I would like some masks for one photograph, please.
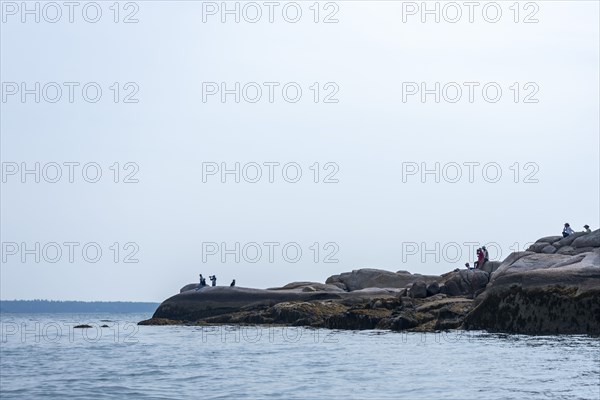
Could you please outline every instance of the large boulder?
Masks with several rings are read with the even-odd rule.
[[[417,281],[422,281],[429,283],[440,280],[439,276],[412,274],[406,271],[401,271],[395,272],[377,269],[359,269],[353,271],[331,276],[326,280],[326,284],[335,285],[342,283],[349,291],[358,290],[371,287],[382,288],[404,288]]]
[[[489,280],[490,275],[489,273],[479,269],[471,270],[464,269],[462,270],[455,271],[442,275],[445,280],[442,288],[440,288],[441,293],[451,296],[476,296],[481,290],[485,288]]]
[[[557,248],[559,248],[565,246],[570,246],[576,238],[586,235],[588,234],[585,232],[576,232],[572,234],[553,243],[553,245]]]
[[[556,252],[556,247],[552,245],[546,245],[541,251],[541,253],[548,254],[552,254]]]
[[[160,318],[185,321],[196,321],[207,317],[235,312],[248,307],[259,307],[287,301],[305,301],[340,297],[336,293],[320,292],[304,292],[297,290],[273,290],[255,289],[239,287],[219,286],[213,287],[207,286],[199,290],[188,290],[171,297],[161,303],[155,312],[152,318]]]
[[[531,245],[530,245],[527,251],[535,252],[537,253],[542,252],[542,250],[546,247],[551,245],[551,243],[549,242],[537,242]]]
[[[207,286],[199,290],[190,290],[182,292],[167,299],[161,303],[153,315],[153,319],[163,319],[193,322],[217,316],[229,315],[235,313],[262,309],[284,302],[304,302],[334,300],[341,304],[352,306],[358,304],[368,303],[375,298],[383,299],[390,298],[395,298],[399,296],[399,289],[370,288],[348,292],[343,291],[338,288],[331,291],[305,290],[308,286],[300,288],[275,290],[222,286]],[[222,320],[213,322],[227,322],[226,318]]]
[[[590,334],[600,334],[600,249],[575,255],[557,254],[544,254],[525,252],[513,253],[507,258],[493,275],[484,293],[477,299],[475,308],[465,319],[465,327],[469,329],[483,329],[494,331],[534,334],[558,334],[567,333]]]
[[[440,286],[437,282],[433,282],[428,285],[426,290],[428,298],[430,296],[431,296],[435,295],[439,293],[440,293]]]
[[[335,285],[325,284],[317,282],[312,282],[302,281],[300,282],[293,282],[286,285],[282,287],[270,288],[266,290],[290,290],[297,289],[305,291],[320,291],[341,292],[345,291],[339,287]]]
[[[496,271],[501,264],[503,262],[499,261],[486,261],[483,266],[480,270],[487,272],[489,274],[490,274]]]
[[[180,293],[187,292],[185,291],[195,290],[198,288],[199,284],[197,283],[192,283],[186,285],[180,289]]]
[[[597,230],[590,233],[580,237],[576,238],[572,243],[572,247],[577,248],[595,247],[596,248],[600,247],[600,230]]]
[[[563,237],[559,235],[555,235],[551,236],[548,236],[538,239],[535,243],[543,242],[548,243],[553,243],[562,239]]]
[[[423,281],[418,281],[412,284],[409,292],[409,296],[413,298],[423,298],[427,297],[427,284]]]

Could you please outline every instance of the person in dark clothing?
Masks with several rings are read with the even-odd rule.
[[[205,279],[202,274],[199,274],[199,287],[198,285],[197,290],[207,285]]]
[[[215,285],[216,287],[216,282],[217,278],[214,274],[213,276],[209,276],[210,281],[211,280],[213,288]]]
[[[230,285],[230,287],[234,287],[236,283],[235,279],[233,279]]]
[[[590,233],[592,232],[589,226],[590,225],[585,224],[587,225],[584,225],[584,228],[586,233]]]
[[[489,255],[488,251],[485,246],[482,246],[483,257],[483,262],[480,266],[480,269],[488,260],[489,262]]]

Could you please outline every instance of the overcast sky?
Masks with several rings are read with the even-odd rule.
[[[1,299],[33,299],[161,301],[203,275],[217,274],[219,286],[236,279],[239,286],[267,288],[295,281],[324,281],[329,275],[366,267],[438,275],[473,261],[476,245],[488,244],[492,259],[500,259],[540,237],[560,233],[565,221],[580,231],[584,223],[599,228],[599,7],[596,1],[521,2],[517,14],[512,2],[480,3],[469,22],[469,8],[439,3],[440,21],[418,9],[421,3],[349,1],[320,2],[318,16],[313,2],[281,3],[271,10],[263,3],[239,3],[240,21],[221,13],[221,3],[143,1],[121,5],[117,16],[111,2],[98,2],[102,13],[97,23],[94,5],[74,9],[69,23],[69,8],[40,5],[40,23],[21,11],[21,2],[3,2],[1,33],[1,82],[2,236]],[[239,184],[235,172],[221,175],[223,167],[233,171],[239,166]],[[38,162],[40,171],[22,175],[23,166],[34,171]]]

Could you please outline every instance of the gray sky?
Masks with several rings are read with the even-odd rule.
[[[144,1],[121,5],[117,24],[111,2],[98,2],[103,14],[97,23],[86,22],[79,7],[69,24],[67,7],[61,7],[62,19],[50,24],[56,10],[40,2],[40,23],[3,3],[1,34],[1,81],[2,235],[1,298],[160,301],[203,275],[217,274],[219,285],[236,279],[239,286],[270,287],[300,280],[324,281],[330,275],[366,266],[439,275],[474,259],[474,246],[488,244],[492,258],[501,258],[541,236],[559,234],[565,221],[579,231],[586,222],[597,230],[599,222],[599,3],[591,1],[520,3],[518,23],[511,2],[498,2],[502,17],[494,24],[495,6],[482,1],[469,22],[465,5],[459,22],[451,23],[455,10],[440,1],[440,23],[430,14],[424,24],[410,3],[352,1],[320,2],[317,24],[311,2],[298,2],[302,15],[297,23],[286,22],[295,16],[295,4],[280,1],[269,24],[268,7],[259,1],[262,19],[252,24],[256,8],[240,1],[240,22],[235,24],[233,15],[210,14],[221,3]],[[239,104],[231,93],[221,102],[221,82],[230,90],[240,81]],[[103,94],[95,104],[83,98],[82,87],[88,82],[88,100],[98,85]],[[240,183],[229,173],[221,183],[222,163],[231,170],[240,162]],[[22,81],[31,90],[40,81],[39,104],[31,93],[21,100]],[[29,173],[22,183],[22,163],[31,170],[40,162],[40,183]],[[87,163],[85,179],[93,181],[98,167],[102,175],[97,183],[86,182],[81,171]],[[439,162],[439,174],[421,175],[423,167],[434,171]],[[432,92],[421,99],[421,82]],[[251,184],[259,164],[263,176]],[[86,17],[93,20],[95,9],[89,5]],[[53,104],[57,85],[63,96]],[[138,23],[123,23],[124,17],[137,18]],[[63,175],[53,184],[57,165]],[[263,96],[252,104],[258,86]],[[74,169],[73,183],[69,182],[69,164]],[[292,103],[298,86],[303,94]],[[434,101],[438,81],[440,102]],[[71,104],[68,84],[75,90]],[[94,262],[96,247],[103,254]],[[269,164],[275,173],[269,183]],[[323,23],[326,16],[338,23]]]

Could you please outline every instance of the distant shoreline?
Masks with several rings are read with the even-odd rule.
[[[154,312],[160,303],[150,302],[103,301],[65,301],[43,300],[0,300],[0,313],[19,313],[28,314],[37,313],[76,313],[80,312],[89,313],[117,313]]]

